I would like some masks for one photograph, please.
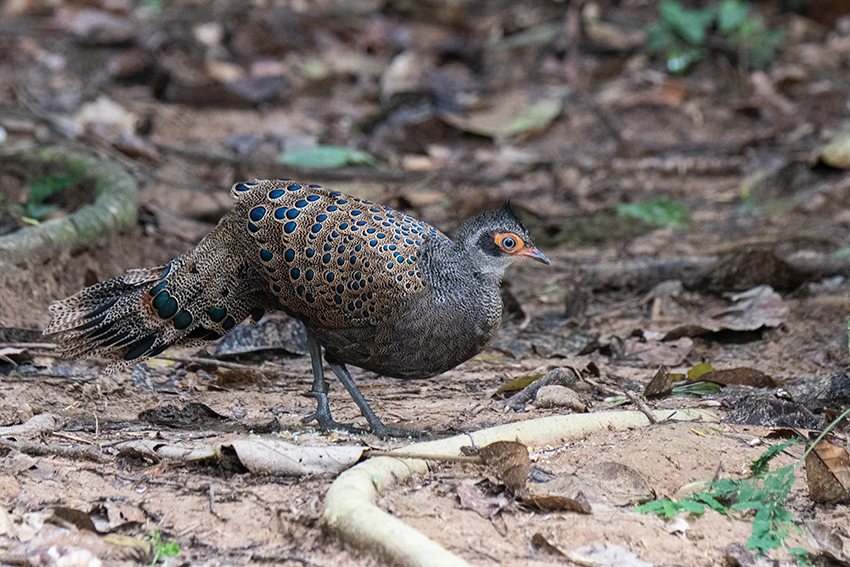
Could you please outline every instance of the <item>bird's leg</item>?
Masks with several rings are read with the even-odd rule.
[[[377,416],[370,407],[344,365],[331,363],[330,366],[343,385],[349,393],[361,412],[368,422],[370,430],[377,436],[382,439],[389,437],[421,437],[427,435],[426,433],[413,430],[408,430],[386,426]]]
[[[306,330],[308,347],[311,357],[311,361],[314,378],[313,386],[307,396],[317,399],[317,411],[301,420],[305,424],[316,421],[323,432],[335,429],[354,432],[363,432],[349,424],[343,424],[336,422],[332,418],[327,395],[328,389],[328,384],[324,377],[321,350],[321,346],[312,332],[308,329]]]

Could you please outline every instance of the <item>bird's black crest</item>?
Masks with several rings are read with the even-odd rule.
[[[504,202],[501,211],[509,215],[513,219],[518,222],[521,222],[517,216],[509,199]]]

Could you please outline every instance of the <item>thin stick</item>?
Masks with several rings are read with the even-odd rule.
[[[650,424],[656,424],[658,421],[653,411],[649,407],[644,399],[631,390],[625,392],[627,397],[631,400],[640,411],[646,415],[650,422]]]
[[[485,464],[483,459],[479,456],[443,455],[420,453],[401,453],[392,451],[370,450],[364,451],[366,458],[379,457],[391,457],[401,459],[413,459],[435,461],[441,462],[458,463]]]

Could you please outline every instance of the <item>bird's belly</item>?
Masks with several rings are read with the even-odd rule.
[[[353,365],[386,376],[407,379],[424,379],[440,374],[471,358],[483,350],[499,329],[500,318],[486,317],[454,317],[447,320],[428,323],[415,319],[395,324],[355,329],[315,330],[320,342],[325,346],[328,360]]]

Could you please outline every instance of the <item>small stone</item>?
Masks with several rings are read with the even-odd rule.
[[[579,395],[571,389],[564,386],[556,385],[548,385],[540,388],[537,393],[535,404],[541,408],[547,408],[566,407],[578,412],[585,412],[587,409],[586,405]]]

